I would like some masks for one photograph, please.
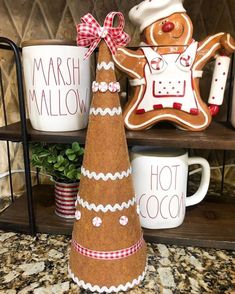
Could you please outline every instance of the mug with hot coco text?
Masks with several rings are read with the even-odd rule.
[[[133,147],[131,153],[131,162],[133,173],[133,178],[137,204],[139,205],[141,226],[150,229],[160,229],[173,228],[179,226],[183,223],[185,217],[186,207],[197,204],[203,200],[207,193],[210,181],[210,167],[208,161],[200,157],[188,157],[188,153],[182,149],[162,149],[147,147]],[[188,167],[196,163],[202,167],[202,173],[201,182],[198,190],[194,195],[187,197]]]
[[[75,42],[63,40],[30,40],[22,43],[23,50],[22,50],[24,74],[26,90],[27,103],[30,122],[33,128],[40,131],[62,132],[69,131],[74,131],[86,128],[88,121],[90,101],[90,89],[91,85],[90,72],[90,58],[83,60],[88,49],[83,47],[78,47]]]

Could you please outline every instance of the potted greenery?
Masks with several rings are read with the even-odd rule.
[[[80,146],[78,142],[75,142],[71,144],[63,144],[41,143],[32,143],[31,146],[32,157],[31,161],[32,165],[42,171],[51,176],[55,183],[55,203],[56,207],[55,212],[58,216],[65,218],[74,218],[75,210],[75,203],[77,196],[81,172],[81,168],[84,151],[84,149]]]

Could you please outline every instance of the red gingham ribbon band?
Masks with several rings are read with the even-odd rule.
[[[112,54],[116,54],[115,53],[118,47],[126,46],[129,43],[130,39],[129,35],[123,31],[125,24],[124,15],[120,12],[111,12],[106,16],[103,27],[99,25],[95,18],[89,13],[81,18],[82,23],[77,25],[77,46],[89,47],[84,59],[91,55],[102,39],[104,39],[110,50]],[[117,16],[119,21],[117,27],[113,26],[115,16]]]
[[[88,249],[83,247],[74,240],[72,240],[72,245],[77,252],[87,257],[95,259],[104,260],[113,260],[125,258],[137,252],[143,246],[144,242],[143,235],[140,240],[135,244],[132,246],[128,248],[115,251],[106,251],[108,252],[102,251],[96,251]]]

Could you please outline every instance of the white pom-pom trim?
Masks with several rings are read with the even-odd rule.
[[[89,290],[93,292],[104,293],[102,292],[110,293],[114,292],[116,293],[120,291],[126,291],[138,285],[144,278],[146,274],[147,268],[147,264],[145,268],[145,269],[141,275],[136,279],[135,279],[131,282],[126,283],[125,285],[113,286],[109,287],[109,288],[105,286],[101,287],[97,285],[94,285],[94,286],[89,283],[85,283],[83,280],[79,280],[72,272],[70,268],[69,266],[68,269],[69,274],[75,283],[80,287],[84,288],[85,290]]]

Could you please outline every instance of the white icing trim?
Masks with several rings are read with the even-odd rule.
[[[104,181],[113,180],[113,181],[118,179],[120,180],[124,178],[124,177],[128,177],[132,172],[131,166],[128,170],[120,172],[116,172],[115,174],[109,173],[106,174],[102,173],[91,172],[88,170],[86,170],[82,165],[81,170],[81,172],[83,176],[90,178],[88,179],[102,180]]]
[[[207,53],[208,54],[206,54],[194,64],[193,69],[194,71],[198,65],[199,66],[202,62],[204,60],[211,54],[211,51],[212,53],[214,49],[219,45],[221,44],[219,43],[215,43]]]
[[[150,29],[150,36],[151,42],[154,43],[152,44],[157,46],[159,44],[155,41],[154,36],[154,30],[155,24],[153,24]]]
[[[119,48],[119,50],[125,53],[125,55],[126,55],[137,58],[145,58],[145,55],[140,55],[132,53],[131,53],[127,51],[123,48]]]
[[[217,33],[219,34],[215,34],[215,35],[208,38],[208,40],[203,43],[198,49],[198,51],[205,47],[211,40],[218,37],[219,36],[224,35],[224,33]]]
[[[201,78],[203,74],[203,71],[201,70],[194,70],[193,73],[193,78]]]
[[[143,79],[135,79],[129,80],[130,85],[132,86],[136,86],[145,85],[146,84],[145,79],[146,78],[141,78]]]
[[[126,291],[131,288],[132,288],[140,283],[144,278],[146,274],[147,268],[147,264],[143,272],[138,278],[133,280],[132,282],[128,282],[124,285],[119,285],[118,287],[114,286],[109,287],[109,288],[105,286],[101,287],[97,285],[92,285],[89,283],[84,282],[86,281],[80,280],[72,273],[72,272],[69,266],[68,267],[68,272],[74,282],[80,287],[84,288],[85,290],[89,290],[93,292],[104,293],[102,292],[109,293],[115,292],[116,293],[122,291]]]
[[[184,45],[187,45],[188,44],[191,37],[191,25],[187,17],[183,14],[180,15],[183,16],[183,17],[186,21],[188,26],[187,30],[188,28],[188,34],[186,39],[185,40]]]
[[[135,197],[134,197],[127,202],[123,202],[122,204],[118,204],[118,203],[114,205],[107,204],[109,205],[104,206],[101,204],[98,205],[98,206],[93,203],[91,203],[91,204],[86,201],[85,201],[79,196],[78,195],[77,201],[82,207],[87,209],[91,211],[94,210],[95,212],[99,212],[101,211],[104,213],[109,212],[107,211],[114,212],[118,210],[121,211],[125,209],[127,209],[131,206],[134,206],[135,202],[136,202]]]
[[[229,46],[234,50],[235,50],[235,45],[234,47],[230,41],[231,36],[228,34],[227,37],[227,41]]]
[[[138,129],[139,127],[143,127],[152,122],[156,119],[155,117],[143,123],[138,125],[134,125],[130,123],[129,122],[129,118],[132,112],[138,104],[142,96],[143,88],[143,86],[141,86],[141,87],[138,98],[133,106],[127,114],[125,118],[125,124],[131,129]],[[208,116],[200,105],[198,105],[199,108],[202,113],[204,114],[205,120],[204,124],[198,125],[196,125],[196,126],[182,119],[175,115],[164,114],[157,117],[160,118],[167,118],[165,119],[172,118],[177,120],[175,121],[179,121],[183,123],[188,126],[192,127],[194,129],[198,129],[207,125],[209,120]],[[194,95],[196,95],[195,91],[194,90]]]
[[[113,69],[114,71],[115,64],[114,66],[114,62],[110,61],[112,62],[107,63],[103,61],[103,62],[97,64],[97,69],[100,70],[102,69],[107,70]]]
[[[118,115],[122,114],[122,110],[121,107],[116,108],[115,106],[114,108],[110,109],[112,108],[104,108],[106,109],[98,108],[90,108],[90,115],[95,115],[95,116],[99,115],[103,116],[107,115],[111,116]]]
[[[126,67],[125,67],[118,62],[115,58],[115,56],[113,56],[113,60],[114,59],[116,64],[125,71],[130,73],[134,76],[139,79],[141,79],[141,76],[135,72],[131,70]]]

